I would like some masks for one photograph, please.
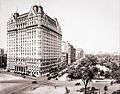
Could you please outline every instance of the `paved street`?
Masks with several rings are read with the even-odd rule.
[[[108,86],[107,94],[110,94],[114,91],[119,90],[120,84],[116,84],[110,85],[110,82],[95,82],[97,83],[93,83],[88,86],[93,86],[99,89],[100,89],[100,94],[104,94],[104,87],[105,85]]]
[[[70,91],[70,93],[68,94],[82,94],[81,92],[77,92],[75,91],[80,90],[80,88],[84,87],[81,81],[73,81],[71,82],[67,81],[53,80],[55,79],[48,80],[44,77],[36,78],[37,84],[32,84],[33,79],[24,78],[15,76],[8,74],[0,73],[0,94],[64,94],[66,92],[65,87],[67,87]],[[104,90],[103,89],[106,84],[108,87],[108,91],[107,91],[108,93],[106,94],[110,94],[114,91],[119,89],[119,84],[114,84],[111,86],[109,82],[98,82],[94,83],[90,83],[89,86],[95,86],[96,88],[100,88],[100,94],[104,94]],[[78,86],[75,86],[75,83],[77,82],[81,82],[82,85]]]
[[[59,87],[67,85],[65,86],[71,86],[72,84],[68,82],[62,81],[48,80],[45,78],[36,78],[37,84],[32,84],[33,79],[26,79],[26,78],[24,79],[20,77],[15,77],[11,75],[5,74],[0,74],[0,94],[14,94],[12,93],[17,94],[22,94],[26,93],[27,94],[26,92],[35,90],[35,88],[37,88],[41,86],[46,86]],[[8,79],[9,77],[10,79],[9,81]],[[6,79],[4,79],[5,77]],[[18,79],[19,78],[21,79]],[[14,80],[11,80],[12,79]]]
[[[10,94],[12,92],[16,90],[16,91],[21,88],[25,87],[31,84],[31,81],[27,79],[23,79],[23,78],[10,75],[4,74],[0,74],[0,94]]]

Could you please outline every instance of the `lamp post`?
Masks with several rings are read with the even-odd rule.
[[[100,94],[100,87],[99,89],[99,94]]]

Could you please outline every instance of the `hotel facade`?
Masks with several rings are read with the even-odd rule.
[[[43,9],[42,6],[34,5],[33,5],[30,10],[29,12],[22,14],[17,13],[17,12],[12,15],[10,19],[7,23],[7,69],[9,70],[13,70],[14,72],[28,74],[38,76],[40,76],[45,73],[49,72],[49,70],[51,67],[55,67],[60,64],[61,50],[62,32],[59,24],[56,18],[54,19],[53,19],[46,14],[45,14]]]

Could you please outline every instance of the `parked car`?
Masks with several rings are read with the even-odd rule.
[[[48,76],[48,80],[50,80],[52,78],[56,78],[58,75],[58,73],[52,73]]]
[[[77,83],[75,84],[76,86],[81,85],[80,83]]]
[[[81,87],[80,92],[84,92],[84,88],[82,88]]]
[[[32,75],[33,77],[37,77],[33,74]]]
[[[32,84],[37,84],[37,81],[32,81]]]
[[[27,76],[23,75],[22,78],[25,78]]]
[[[7,70],[7,72],[10,72],[10,70]]]
[[[84,92],[85,88],[84,87],[80,89],[80,92]],[[87,93],[90,89],[90,87],[87,87],[86,89]]]
[[[46,78],[49,80],[52,78],[50,77]]]
[[[46,77],[50,76],[49,72],[46,76],[48,76]]]

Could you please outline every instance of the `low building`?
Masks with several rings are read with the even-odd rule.
[[[2,65],[2,60],[3,62],[2,58],[3,60],[3,55],[0,55],[0,69]]]
[[[7,64],[7,54],[4,54],[4,49],[1,49],[0,47],[0,68],[6,68]]]
[[[68,52],[68,64],[70,64],[76,61],[76,50],[73,45],[69,45]]]
[[[82,59],[80,58],[84,57],[84,50],[81,48],[77,48],[76,51],[76,59]]]
[[[4,53],[4,49],[0,48],[0,55],[3,55]]]
[[[2,64],[2,68],[6,68],[7,66],[7,54],[5,54],[3,55]]]
[[[61,60],[63,64],[62,63],[63,67],[66,66],[67,66],[68,62],[68,53],[64,52],[62,52]]]
[[[96,65],[96,66],[99,70],[103,70],[104,72],[107,71],[112,71],[110,69],[105,66],[103,66],[99,64]]]

